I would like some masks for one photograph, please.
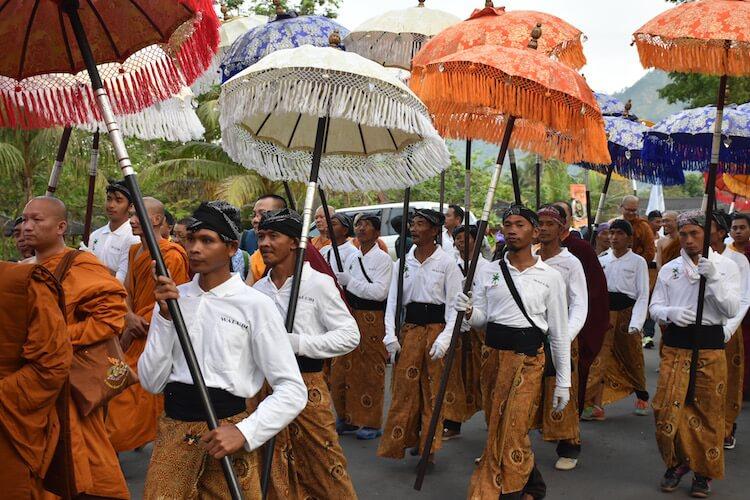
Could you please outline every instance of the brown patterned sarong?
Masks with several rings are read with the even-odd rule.
[[[499,372],[500,366],[500,351],[496,349],[485,346],[483,346],[481,353],[482,357],[480,375],[480,390],[482,401],[481,405],[485,418],[485,422],[488,428],[492,405],[492,396]]]
[[[580,445],[580,434],[578,404],[578,343],[577,338],[571,344],[571,377],[570,400],[563,411],[558,413],[553,412],[553,400],[555,385],[555,376],[544,377],[544,382],[542,396],[543,403],[540,407],[533,426],[534,429],[542,429],[542,436],[545,441],[566,441],[574,445]]]
[[[444,365],[444,359],[432,361],[429,355],[430,348],[445,326],[444,324],[430,324],[422,326],[406,323],[401,330],[401,341],[402,349],[393,371],[392,382],[392,400],[377,455],[381,457],[402,459],[406,448],[419,446],[420,451],[424,449],[428,429]],[[465,397],[460,372],[460,344],[450,375],[440,421],[444,418],[461,422],[465,413]],[[433,453],[440,449],[442,442],[441,428],[439,424],[432,446]]]
[[[379,429],[382,424],[385,384],[385,370],[388,354],[383,343],[385,333],[384,312],[376,311],[354,310],[353,315],[359,327],[361,338],[359,346],[347,355],[332,359],[331,369],[331,394],[337,415],[347,423],[355,426]]]
[[[743,391],[744,357],[744,344],[742,332],[742,327],[740,326],[725,346],[725,353],[727,368],[727,373],[725,407],[725,437],[732,435],[734,425],[742,409]]]
[[[478,466],[472,476],[468,498],[477,500],[496,499],[501,494],[517,492],[523,489],[534,466],[534,457],[529,436],[529,432],[541,401],[542,383],[545,355],[541,347],[536,356],[528,356],[512,352],[490,349],[498,354],[490,353],[488,360],[496,358],[500,370],[496,374],[490,403],[484,406],[490,411],[487,443]],[[483,368],[489,370],[494,366],[494,362],[486,362]]]
[[[628,328],[632,313],[632,307],[619,311],[610,311],[610,329],[607,331],[602,349],[592,365],[589,374],[586,391],[586,406],[593,404],[609,404],[624,398],[637,391],[646,391],[645,368],[641,336],[636,334],[628,334]]]
[[[485,334],[483,330],[478,330],[473,328],[468,332],[463,334],[463,338],[465,354],[462,358],[462,376],[464,387],[466,406],[465,408],[466,412],[462,420],[467,421],[476,413],[482,410],[481,372],[482,360],[482,352],[484,345]]]
[[[209,431],[205,422],[182,422],[163,415],[159,418],[158,431],[145,482],[144,499],[176,499],[223,499],[230,498],[220,461],[209,456],[200,443],[200,437]],[[260,484],[260,464],[259,455],[256,451],[248,452],[243,449],[232,456],[232,461],[244,498],[259,498],[261,493]],[[237,423],[248,416],[247,411],[221,421],[221,423]]]
[[[667,467],[676,467],[685,464],[697,474],[714,479],[722,479],[724,475],[724,414],[726,383],[726,358],[722,349],[700,349],[696,377],[695,403],[691,405],[685,404],[690,372],[691,350],[672,347],[664,345],[662,354],[657,390],[652,404],[656,423],[656,440],[663,459]]]

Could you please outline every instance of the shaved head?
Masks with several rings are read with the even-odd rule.
[[[55,197],[49,196],[39,196],[31,199],[26,206],[27,208],[31,206],[37,210],[41,210],[53,217],[56,217],[60,220],[67,222],[68,218],[68,211],[66,206],[63,201]]]
[[[27,245],[35,251],[37,255],[49,252],[56,248],[64,247],[64,235],[67,229],[67,208],[61,200],[53,197],[37,197],[30,200],[25,207],[23,213],[22,234]]]
[[[156,235],[160,236],[160,228],[165,220],[165,207],[161,201],[152,197],[144,197],[143,200],[151,225]],[[132,205],[129,210],[131,228],[135,236],[143,236],[143,232],[141,228],[140,220]]]
[[[143,200],[148,213],[152,216],[158,216],[165,217],[165,208],[163,203],[159,200],[155,198],[151,197],[144,197]]]

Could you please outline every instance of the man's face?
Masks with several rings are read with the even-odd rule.
[[[349,229],[341,223],[338,219],[334,218],[332,222],[333,231],[337,241],[343,240],[348,237]]]
[[[677,228],[677,222],[675,217],[671,215],[667,215],[662,218],[662,225],[664,229],[664,233],[667,235],[672,235],[676,234]]]
[[[505,234],[506,246],[512,251],[518,251],[531,245],[533,240],[539,237],[539,230],[533,226],[531,222],[519,215],[511,215],[503,220],[503,233]]]
[[[710,245],[715,248],[721,248],[725,239],[727,235],[725,231],[719,228],[715,221],[712,221],[710,239]]]
[[[678,233],[679,235],[680,245],[682,249],[684,249],[688,256],[692,258],[701,255],[702,253],[704,238],[704,231],[702,227],[694,224],[688,224],[680,228]]]
[[[360,219],[355,226],[355,232],[357,239],[361,245],[366,245],[375,242],[379,237],[379,231],[375,229],[371,221],[366,219]]]
[[[22,226],[22,222],[14,227],[12,235],[15,241],[17,250],[20,256],[24,259],[31,257],[34,253],[32,249],[26,244],[26,241],[23,235]]]
[[[22,235],[27,246],[34,251],[38,251],[42,249],[48,248],[57,243],[64,234],[67,228],[67,222],[59,217],[49,204],[43,202],[43,200],[32,200],[26,206],[23,212]]]
[[[733,220],[731,228],[731,235],[734,241],[739,244],[744,245],[750,240],[750,225],[745,219],[740,218]]]
[[[179,224],[175,224],[173,234],[173,241],[178,244],[185,248],[188,233],[186,225],[177,223]]]
[[[410,229],[413,243],[418,246],[422,245],[426,245],[435,241],[436,240],[439,228],[431,224],[428,220],[421,216],[417,215],[412,220],[411,228]]]
[[[567,204],[559,202],[552,204],[555,206],[562,208],[564,212],[566,215],[566,219],[564,227],[564,229],[568,229],[571,227],[572,221],[572,213],[569,208]]]
[[[314,219],[315,225],[318,231],[322,234],[327,234],[328,232],[327,222],[324,213],[323,209],[324,208],[320,207],[316,210]]]
[[[257,201],[254,206],[253,211],[252,225],[255,231],[257,232],[261,220],[264,214],[269,211],[281,209],[280,202],[273,198],[264,198]]]
[[[131,206],[128,213],[129,217],[129,222],[132,229],[133,235],[139,237],[143,235],[143,231],[140,222],[140,220],[134,208]],[[153,228],[160,231],[161,238],[164,238],[164,233],[162,229],[166,222],[162,216],[154,213],[147,208],[147,212]]]
[[[651,228],[654,234],[658,233],[658,232],[661,228],[663,224],[663,220],[661,217],[657,217],[648,221]]]
[[[601,247],[607,249],[610,247],[609,238],[609,230],[602,230],[597,233],[597,244]]]
[[[287,235],[273,230],[259,230],[257,235],[258,237],[258,246],[264,262],[267,267],[273,267],[293,256],[298,246],[298,240]]]
[[[456,227],[461,223],[461,219],[457,216],[453,208],[449,208],[446,213],[445,218],[445,227],[450,230]]]
[[[620,205],[620,210],[622,215],[624,219],[630,222],[636,219],[638,215],[638,203],[634,200],[627,200]]]
[[[464,258],[466,257],[466,250],[467,252],[465,241],[468,240],[468,255],[470,258],[473,254],[475,240],[469,232],[468,237],[465,231],[458,234],[454,239],[454,245],[458,250],[461,257]]]
[[[625,251],[629,247],[630,241],[630,236],[624,231],[620,229],[609,229],[609,243],[612,249],[619,252]]]
[[[541,244],[548,244],[554,241],[559,241],[562,230],[562,226],[554,218],[543,216],[539,218],[539,234],[538,239]]]
[[[128,212],[131,204],[127,198],[119,191],[107,192],[105,206],[106,214],[110,222],[121,222],[128,218]]]
[[[216,271],[227,265],[238,249],[238,242],[235,241],[228,243],[222,240],[217,232],[206,229],[202,229],[194,232],[188,232],[185,243],[185,248],[189,258],[189,264],[191,271],[201,274],[205,274]]]

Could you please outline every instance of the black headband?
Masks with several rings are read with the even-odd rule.
[[[381,229],[381,220],[379,216],[373,213],[359,213],[355,219],[357,222],[366,220],[371,223],[375,230],[380,231]]]
[[[504,221],[510,216],[517,215],[515,216],[520,216],[528,220],[535,228],[539,226],[539,220],[537,214],[532,210],[520,204],[512,204],[507,208],[503,214],[502,219]]]
[[[465,232],[465,225],[461,224],[454,229],[452,233],[454,238],[461,234]],[[469,233],[472,238],[476,240],[478,233],[478,227],[475,225],[469,225]]]
[[[124,180],[115,181],[109,180],[109,184],[106,189],[106,193],[116,192],[120,193],[127,198],[128,201],[132,203],[132,197],[131,193]]]
[[[19,216],[14,220],[13,227],[14,228],[23,222],[23,216]]]
[[[187,229],[192,232],[204,229],[211,230],[219,234],[222,239],[226,241],[238,241],[240,237],[239,229],[227,213],[212,204],[212,202],[203,202],[191,217],[195,220]]]
[[[347,236],[353,236],[353,227],[354,225],[352,219],[347,215],[343,213],[334,213],[331,217],[332,220],[336,220],[343,226],[347,229]]]
[[[434,226],[438,226],[439,227],[443,225],[445,221],[445,215],[437,211],[430,209],[417,209],[414,214],[414,217],[420,216],[425,219]]]
[[[609,231],[616,230],[620,230],[624,232],[629,236],[633,236],[633,229],[631,224],[627,221],[623,219],[617,219],[611,223],[609,227]]]
[[[302,229],[302,217],[295,211],[285,208],[278,210],[268,211],[264,213],[259,224],[259,230],[269,230],[278,232],[286,235],[292,238],[300,238]]]

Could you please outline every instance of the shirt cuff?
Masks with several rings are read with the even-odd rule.
[[[241,432],[245,439],[244,449],[248,452],[251,452],[261,446],[264,443],[259,443],[253,442],[253,437],[256,433],[255,430],[257,426],[255,421],[254,414],[252,414],[235,424],[239,431]]]
[[[287,335],[293,351],[297,355],[301,355],[301,344],[302,342],[301,335],[291,333]]]

